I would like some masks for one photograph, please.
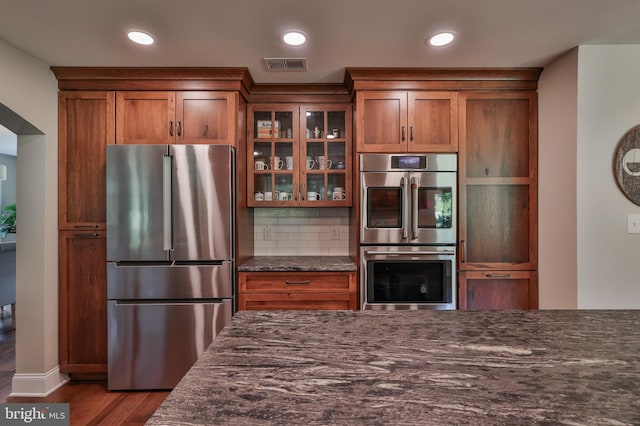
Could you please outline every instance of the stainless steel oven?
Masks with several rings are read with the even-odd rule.
[[[362,308],[367,310],[430,309],[452,310],[456,308],[455,267],[456,263],[455,246],[361,246],[361,274],[363,278],[361,288],[361,298],[364,302]]]
[[[360,240],[362,244],[456,244],[456,208],[457,154],[394,155],[390,154],[361,154],[360,159],[361,181],[361,227]]]
[[[457,154],[360,154],[361,186],[361,222],[360,237],[361,281],[360,285],[362,309],[456,309],[456,242]]]

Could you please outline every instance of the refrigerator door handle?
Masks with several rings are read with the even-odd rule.
[[[166,154],[163,158],[163,182],[162,186],[163,206],[163,248],[167,251],[172,249],[172,193],[171,189],[172,175],[172,157]]]

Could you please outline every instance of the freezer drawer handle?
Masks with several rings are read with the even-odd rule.
[[[310,284],[310,280],[304,280],[296,281],[286,280],[285,283],[289,285],[303,285]]]
[[[101,235],[98,233],[74,233],[74,236],[77,238],[93,238],[98,237]]]

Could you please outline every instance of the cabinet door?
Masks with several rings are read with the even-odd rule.
[[[176,92],[176,142],[184,144],[222,144],[235,145],[237,122],[236,118],[237,102],[237,94],[233,92]]]
[[[175,92],[126,92],[116,92],[116,118],[117,144],[169,144],[174,142],[178,130],[175,118]]]
[[[407,92],[399,91],[365,91],[356,93],[356,143],[358,152],[406,152],[408,135],[407,122]]]
[[[105,212],[106,194],[106,145],[115,143],[115,131],[114,92],[60,92],[59,97],[59,229],[104,229],[106,220]]]
[[[300,168],[301,196],[300,204],[309,207],[317,207],[324,206],[328,207],[351,206],[353,198],[352,184],[351,135],[351,107],[347,105],[305,105],[300,107],[300,120],[301,134],[300,155],[301,159]]]
[[[458,152],[458,105],[456,92],[431,92],[420,91],[408,93],[408,151],[413,152]]]
[[[106,234],[102,231],[91,232],[69,231],[61,231],[59,237],[60,251],[59,255],[60,263],[59,303],[60,333],[59,352],[61,373],[106,373],[107,369],[106,261]]]
[[[299,109],[297,105],[287,104],[280,105],[267,105],[249,106],[249,118],[247,167],[248,175],[247,187],[248,195],[248,206],[255,207],[278,206],[283,207],[299,204],[300,194],[299,176],[298,172],[300,165],[298,130],[299,122],[298,117]]]
[[[510,92],[506,93],[465,93],[460,95],[459,205],[459,224],[460,270],[535,270],[537,266],[537,199],[536,166],[537,161],[536,98],[535,92]]]
[[[476,271],[474,272],[463,272],[459,274],[459,308],[463,310],[497,310],[520,309],[538,309],[537,273],[533,271],[498,271],[484,272]]]

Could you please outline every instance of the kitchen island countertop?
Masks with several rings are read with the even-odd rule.
[[[257,256],[251,258],[238,267],[238,272],[291,272],[302,271],[325,272],[354,272],[357,270],[355,262],[349,256]]]
[[[504,311],[498,312],[424,311],[244,311],[237,314],[172,392],[147,423],[153,425],[201,425],[222,424],[245,425],[301,425],[353,424],[395,425],[492,424],[525,425],[535,424],[640,425],[640,311]]]

